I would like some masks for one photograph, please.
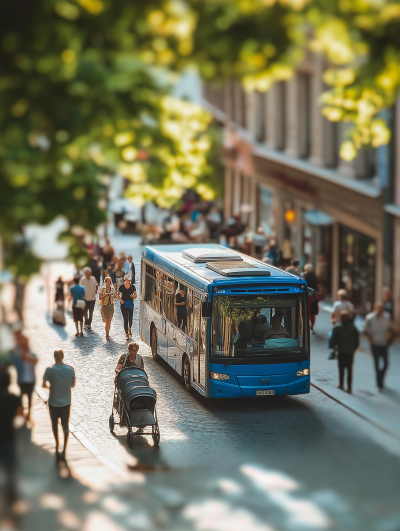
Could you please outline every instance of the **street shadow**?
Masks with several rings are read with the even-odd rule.
[[[69,339],[69,335],[65,327],[66,326],[54,324],[50,316],[48,316],[47,319],[47,323],[49,327],[50,328],[54,330],[59,336],[62,341]]]
[[[31,431],[24,427],[17,431],[17,443],[19,459],[17,474],[17,488],[19,495],[9,510],[5,512],[5,493],[0,490],[0,529],[17,529],[21,531],[51,531],[61,529],[85,529],[85,531],[96,531],[100,529],[131,529],[135,519],[133,515],[140,510],[141,514],[149,524],[150,528],[156,529],[157,525],[154,519],[155,501],[149,492],[143,489],[143,484],[136,484],[129,481],[119,480],[114,485],[114,494],[111,498],[107,482],[102,484],[103,479],[99,476],[98,487],[94,490],[75,477],[73,466],[72,473],[66,480],[60,477],[59,470],[55,465],[53,453],[32,442]]]
[[[388,397],[392,400],[397,402],[400,403],[400,394],[398,391],[388,387],[386,387],[385,389],[384,387],[382,394]]]

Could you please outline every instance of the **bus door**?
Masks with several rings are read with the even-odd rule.
[[[206,319],[201,317],[201,299],[196,295],[193,296],[193,314],[194,318],[193,329],[193,378],[196,384],[205,390],[206,374],[206,326],[207,322]]]

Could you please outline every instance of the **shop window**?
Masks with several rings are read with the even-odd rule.
[[[372,311],[374,302],[376,263],[376,242],[367,236],[344,226],[340,226],[340,287],[346,289],[350,300],[353,302],[356,312],[364,315]]]

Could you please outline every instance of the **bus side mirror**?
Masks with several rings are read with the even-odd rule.
[[[206,318],[210,318],[211,316],[211,302],[207,301],[203,301],[205,302],[202,302],[202,317]]]
[[[311,315],[313,316],[318,315],[319,311],[319,307],[318,302],[317,300],[313,300],[311,303]]]

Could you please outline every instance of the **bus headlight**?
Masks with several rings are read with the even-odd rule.
[[[215,380],[229,380],[230,378],[230,376],[226,374],[223,374],[214,372],[210,372],[210,377]]]
[[[299,371],[297,371],[296,376],[305,376],[310,374],[310,370],[311,369],[307,368]]]

